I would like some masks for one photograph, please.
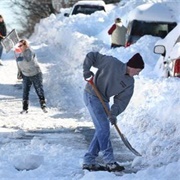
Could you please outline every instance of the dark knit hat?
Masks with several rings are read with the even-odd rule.
[[[138,53],[137,53],[130,59],[129,60],[127,63],[127,66],[132,67],[130,68],[143,69],[144,67],[144,62],[141,55]]]
[[[120,23],[121,21],[121,19],[120,18],[116,18],[115,21],[116,23]]]

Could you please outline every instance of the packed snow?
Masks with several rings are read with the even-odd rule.
[[[108,5],[109,11],[105,12],[97,12],[91,15],[83,15],[81,14],[67,18],[63,15],[66,9],[62,9],[60,14],[51,16],[42,20],[36,25],[34,33],[29,40],[31,46],[38,58],[43,72],[44,80],[44,88],[47,101],[48,113],[43,113],[40,107],[37,96],[33,88],[31,89],[30,98],[30,106],[28,114],[20,114],[22,106],[22,90],[21,81],[17,81],[17,68],[13,51],[7,53],[3,52],[3,66],[0,67],[0,171],[0,175],[1,179],[26,180],[30,179],[37,180],[41,179],[46,180],[50,179],[54,180],[58,179],[65,180],[97,180],[101,179],[106,180],[116,179],[129,180],[176,180],[180,179],[180,123],[179,119],[180,115],[180,78],[166,78],[160,77],[158,71],[155,67],[160,56],[153,53],[154,44],[161,38],[150,36],[145,36],[129,47],[123,48],[110,49],[110,36],[108,36],[107,31],[114,21],[117,16],[126,21],[129,11],[144,2],[143,0],[131,1],[124,0],[115,6]],[[83,171],[81,168],[83,160],[83,156],[87,150],[93,130],[93,125],[91,119],[82,99],[83,91],[86,82],[84,81],[82,71],[82,64],[86,54],[91,51],[98,51],[103,54],[111,55],[116,57],[123,62],[127,62],[132,55],[137,52],[141,53],[145,62],[145,69],[135,79],[135,89],[134,94],[127,108],[122,114],[118,116],[118,126],[134,148],[143,155],[140,157],[135,155],[124,146],[119,136],[112,126],[112,137],[115,155],[120,164],[129,168],[137,169],[137,173],[121,174],[118,176],[113,173],[105,172],[93,172]],[[176,17],[178,23],[180,20],[177,11],[180,4],[178,0],[170,3],[165,3],[172,11]]]

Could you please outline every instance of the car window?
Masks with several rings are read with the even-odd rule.
[[[159,22],[151,22],[139,21],[135,20],[133,23],[132,32],[131,30],[131,35],[138,36],[148,35],[157,36],[163,38],[166,36],[169,31],[173,29],[176,25],[176,23],[167,23],[161,22],[163,23]]]
[[[72,11],[72,15],[75,15],[79,13],[87,14],[91,14],[97,11],[103,10],[104,12],[105,10],[106,9],[102,6],[90,5],[76,5],[74,8],[73,13]]]

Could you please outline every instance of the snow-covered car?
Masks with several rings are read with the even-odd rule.
[[[170,9],[165,5],[162,3],[149,3],[147,4],[143,4],[139,6],[138,6],[129,13],[128,21],[127,26],[126,41],[125,45],[126,47],[134,43],[140,38],[145,35],[150,35],[159,37],[164,38],[177,24],[175,21],[175,19],[172,14]]]
[[[98,2],[98,0],[96,1],[79,1],[73,5],[73,6],[70,13],[65,13],[64,16],[68,17],[72,15],[76,15],[80,13],[84,14],[89,15],[97,11],[106,11],[105,8],[105,2],[100,0]]]
[[[161,54],[161,56],[158,60],[157,65],[156,63],[155,69],[159,74],[160,76],[165,77],[170,77],[168,76],[175,77],[180,77],[180,24],[179,24],[163,39],[156,42],[154,49],[154,53],[159,54]]]

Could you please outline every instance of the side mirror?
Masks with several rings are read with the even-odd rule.
[[[165,56],[166,52],[166,50],[165,46],[161,45],[156,45],[154,48],[154,53],[158,54],[162,54],[160,55]]]

